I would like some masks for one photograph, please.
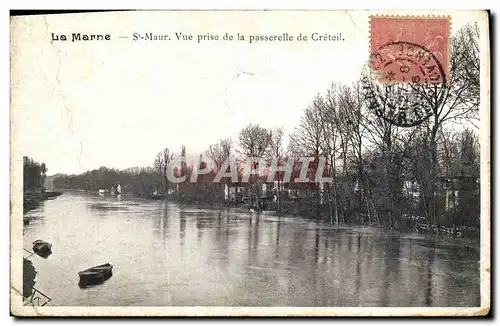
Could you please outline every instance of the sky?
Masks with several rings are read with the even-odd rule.
[[[351,83],[356,81],[369,55],[369,15],[375,13],[364,11],[211,11],[150,12],[126,12],[17,17],[11,20],[11,148],[14,161],[20,162],[24,154],[47,164],[49,176],[56,173],[79,173],[104,166],[121,169],[134,166],[150,166],[157,152],[167,147],[178,154],[184,144],[189,156],[197,156],[221,138],[231,137],[237,143],[238,132],[250,122],[267,128],[282,127],[287,135],[299,124],[301,114],[318,93],[324,94],[333,82]],[[279,42],[250,44],[246,41],[228,41],[196,42],[196,34],[223,35],[227,32],[236,37],[237,33],[248,35],[305,35],[342,33],[344,42]],[[452,33],[465,24],[477,20],[478,16],[469,12],[451,12]],[[94,34],[111,34],[112,41],[71,42],[71,32]],[[172,41],[132,41],[133,33],[170,34]],[[175,41],[175,32],[194,35],[194,41]],[[52,41],[52,33],[69,35],[70,42]]]

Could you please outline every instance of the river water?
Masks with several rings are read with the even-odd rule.
[[[479,306],[479,250],[452,242],[436,242],[417,235],[401,235],[374,228],[336,227],[296,217],[281,217],[232,209],[214,209],[120,196],[101,196],[82,193],[65,193],[58,198],[44,202],[41,207],[28,213],[31,219],[30,224],[25,226],[24,247],[31,250],[33,240],[42,239],[52,243],[52,255],[45,259],[35,255],[30,258],[37,272],[35,287],[52,298],[50,305],[65,306],[373,306]],[[102,284],[83,289],[78,286],[78,271],[106,262],[113,264],[113,276]]]

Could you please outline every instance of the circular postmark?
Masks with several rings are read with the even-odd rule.
[[[369,109],[373,110],[376,115],[396,125],[403,127],[415,126],[427,120],[440,105],[444,99],[446,83],[446,76],[441,64],[431,52],[421,45],[408,42],[392,42],[378,48],[370,57],[369,70],[363,75],[362,82],[365,96]]]

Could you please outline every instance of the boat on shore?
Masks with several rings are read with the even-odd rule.
[[[106,263],[101,265],[95,266],[85,270],[78,272],[79,278],[79,287],[86,287],[99,284],[107,280],[112,276],[112,271],[113,267],[110,263]]]
[[[46,258],[52,253],[51,248],[52,248],[52,244],[42,240],[39,239],[33,242],[33,251],[38,255],[44,258]]]

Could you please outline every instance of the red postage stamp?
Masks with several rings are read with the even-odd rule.
[[[381,82],[441,83],[445,84],[449,75],[450,35],[450,19],[446,17],[404,17],[370,16],[371,37],[370,52],[370,66]]]

